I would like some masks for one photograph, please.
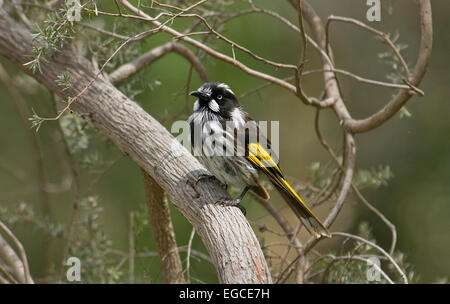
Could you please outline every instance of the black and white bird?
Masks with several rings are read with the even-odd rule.
[[[318,238],[322,236],[331,237],[330,233],[287,182],[279,166],[277,157],[271,150],[270,142],[264,135],[260,134],[258,124],[243,111],[233,91],[225,83],[206,82],[196,91],[191,92],[190,95],[199,98],[194,102],[193,113],[189,118],[191,137],[191,143],[194,154],[205,167],[222,183],[226,186],[230,185],[244,190],[236,200],[220,202],[224,204],[238,206],[248,190],[265,199],[269,199],[269,194],[261,184],[262,178],[267,178],[279,192],[309,232]]]

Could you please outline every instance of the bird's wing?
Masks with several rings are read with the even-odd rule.
[[[278,165],[274,160],[270,153],[261,145],[257,142],[249,142],[247,146],[248,154],[246,157],[254,166],[264,172],[272,183],[277,189],[291,208],[302,222],[307,230],[318,238],[321,236],[332,237],[327,229],[321,222],[312,212],[309,208],[292,188],[285,179]]]

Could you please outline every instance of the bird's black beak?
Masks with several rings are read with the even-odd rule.
[[[205,94],[201,92],[197,91],[193,91],[188,94],[191,96],[192,96],[202,99],[207,99],[208,96]]]

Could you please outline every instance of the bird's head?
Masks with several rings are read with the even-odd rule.
[[[202,85],[199,89],[190,93],[190,95],[199,98],[194,104],[194,112],[198,111],[202,111],[206,109],[214,113],[220,114],[225,117],[229,117],[234,110],[239,107],[238,101],[232,90],[231,90],[227,84],[215,82],[207,82]]]

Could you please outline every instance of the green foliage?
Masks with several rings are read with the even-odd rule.
[[[378,55],[379,61],[387,65],[391,68],[391,72],[386,75],[386,78],[393,82],[398,84],[402,83],[402,77],[404,77],[404,73],[403,68],[397,56],[396,56],[389,47],[389,50],[384,52],[380,52]],[[403,55],[402,52],[408,48],[408,45],[403,43],[399,42],[400,38],[399,32],[398,31],[393,34],[388,34],[389,38],[397,49],[398,49],[399,53]],[[376,36],[378,40],[388,47],[386,41],[380,37]]]
[[[404,105],[400,110],[399,115],[400,118],[410,118],[412,115]]]
[[[135,212],[134,231],[136,235],[137,236],[138,236],[147,229],[149,229],[150,225],[147,206],[143,205],[140,206],[142,207]]]
[[[378,250],[369,244],[356,240],[350,239],[346,239],[342,244],[338,252],[331,251],[326,255],[311,261],[312,265],[309,276],[314,282],[327,283],[364,284],[384,284],[389,283],[384,276],[378,274],[378,272],[371,262],[379,263],[379,266],[394,283],[404,283],[397,270]],[[410,283],[418,283],[419,279],[416,275],[411,265],[407,263],[404,253],[396,252],[393,257],[395,261],[407,276]],[[377,244],[372,235],[371,230],[368,224],[364,222],[359,225],[359,231],[358,235],[374,244]]]
[[[42,23],[43,24],[34,23],[35,30],[32,34],[33,46],[32,52],[29,56],[31,60],[23,65],[30,68],[34,74],[37,71],[42,72],[41,67],[41,62],[49,62],[46,57],[50,56],[65,46],[74,37],[75,31],[74,23],[70,21],[68,16],[71,8],[67,6],[65,0],[58,10],[47,13]],[[96,7],[96,1],[92,0],[87,0],[82,6],[87,9],[91,7]],[[82,9],[79,14],[85,11]]]
[[[41,62],[48,62],[45,56],[50,56],[65,45],[69,39],[71,39],[74,31],[73,28],[73,24],[66,18],[65,14],[57,13],[50,13],[44,21],[44,25],[35,24],[36,32],[32,33],[33,46],[32,53],[30,56],[31,60],[23,65],[29,67],[35,74],[38,69],[42,74],[41,66]]]
[[[403,68],[399,60],[395,55],[390,48],[388,51],[378,53],[378,58],[380,62],[390,67],[391,71],[386,74],[386,78],[393,83],[399,84],[403,84],[403,80],[405,77]],[[400,38],[399,32],[397,30],[393,35],[389,34],[389,37],[403,58],[406,58],[402,52],[408,48],[408,45],[403,43],[399,42]],[[412,115],[404,105],[399,112],[399,118],[408,118],[412,116]],[[386,41],[380,37],[376,36],[378,40],[388,47]],[[407,62],[409,71],[411,70]],[[392,2],[390,6],[392,9]]]
[[[70,244],[69,254],[80,257],[83,267],[82,282],[128,282],[123,256],[111,254],[112,240],[106,233],[101,220],[102,209],[96,195],[102,193],[86,193],[86,168],[93,169],[110,164],[106,151],[105,139],[98,140],[82,117],[68,113],[61,117],[63,131],[71,151],[80,168],[83,195],[93,195],[81,201],[73,232],[75,237]],[[41,63],[51,60],[51,55],[70,43],[102,67],[122,41],[84,28],[76,23],[67,22],[66,13],[68,8],[64,7],[57,13],[46,14],[45,18],[31,20],[44,20],[37,25],[33,38],[35,46],[27,66],[35,73],[41,70]],[[330,251],[329,256],[316,264],[309,275],[319,273],[309,281],[320,282],[323,274],[325,283],[368,283],[366,273],[370,267],[367,263],[351,260],[351,256],[380,256],[379,252],[364,244],[347,239],[340,250]],[[156,65],[137,73],[118,86],[121,91],[132,99],[154,90],[155,101],[166,98],[185,83],[169,84],[166,79],[173,80],[174,75],[186,72],[181,69],[160,68]],[[43,217],[26,203],[20,203],[17,208],[0,207],[0,218],[10,225],[27,225],[46,235],[66,240],[69,228],[66,224],[54,223]],[[83,22],[126,36],[132,36],[151,27],[142,21],[107,17],[96,15],[97,1],[80,1],[88,11],[83,10]],[[298,185],[307,198],[313,198],[328,184],[339,186],[339,171],[335,174],[333,164],[316,162],[311,165],[307,182]],[[109,73],[165,41],[167,35],[160,34],[145,40],[130,43],[105,65],[105,71]],[[375,189],[387,184],[393,176],[389,166],[380,166],[374,169],[359,170],[355,172],[354,184],[360,189],[370,188]],[[236,73],[235,68],[223,69],[223,65],[200,51],[199,57],[213,77],[220,76],[220,80],[242,83],[241,88],[250,88],[251,80],[243,73]],[[258,31],[250,31],[251,35],[243,33],[236,34],[229,31],[223,33],[239,40],[246,46],[259,52],[254,41],[259,40],[275,47],[263,49],[272,57],[279,54],[283,60],[295,62],[296,58],[284,57],[274,40],[270,40],[265,32],[260,38]],[[141,208],[135,212],[134,233],[136,237],[136,247],[146,252],[150,246],[148,235],[150,228],[147,210],[142,203]],[[125,199],[136,202],[141,198],[130,198],[126,189],[140,181],[138,176],[124,182],[115,176],[116,182],[106,181],[108,195],[113,190],[111,186],[120,184],[120,191],[127,194],[117,195],[105,207],[122,211],[125,205],[129,208],[136,208],[123,203]],[[236,6],[231,7],[234,1],[209,1],[199,8],[199,13],[213,12],[214,16],[208,18],[212,25],[228,18]],[[380,61],[390,67],[391,71],[386,77],[396,83],[402,83],[402,67],[390,50],[379,55]],[[393,257],[406,272],[410,282],[418,282],[419,278],[411,268],[404,254],[396,252]],[[160,274],[160,269],[151,273],[152,281],[149,277],[151,263],[147,260],[136,268],[136,272],[145,273],[138,282],[154,281]],[[16,81],[23,92],[34,95],[37,86],[35,80],[31,86],[29,76],[19,76]],[[164,10],[151,2],[140,1],[142,9],[154,16]],[[65,90],[71,86],[70,74],[64,73],[56,77],[55,82]],[[396,282],[400,282],[398,274],[389,262],[382,260],[382,268]],[[117,13],[114,1],[98,1],[101,10]],[[361,224],[358,234],[375,243],[368,225]],[[197,0],[168,0],[163,3],[186,7],[197,2]],[[169,117],[176,108],[167,103],[155,102],[151,110],[162,106]],[[32,125],[38,132],[44,120],[33,111]],[[208,45],[223,52],[223,43],[214,38],[206,41]],[[407,46],[400,43],[398,33],[391,38],[403,53]],[[136,168],[131,166],[120,173],[129,178]],[[400,117],[410,117],[411,113],[405,107],[400,110]],[[271,243],[273,238],[263,236],[262,245]],[[170,24],[176,28],[188,18],[184,18]],[[331,262],[337,256],[350,257],[336,262],[329,266]],[[387,0],[388,10],[392,10],[394,0]],[[114,243],[124,237],[124,231],[120,236],[114,235]],[[448,283],[447,278],[439,278],[436,283]],[[204,32],[205,28],[201,23],[195,30]],[[267,233],[271,229],[265,226],[260,230]],[[235,4],[248,8],[248,2]],[[297,161],[290,159],[282,162],[288,164]],[[115,225],[117,218],[107,219]],[[265,182],[264,186],[270,190],[271,185]],[[226,49],[227,54],[231,55],[231,49]],[[263,247],[266,254],[269,247]],[[66,198],[73,194],[68,191]],[[379,283],[387,283],[383,278]],[[196,35],[195,39],[204,40]],[[67,215],[73,210],[68,208]],[[55,177],[51,171],[51,180]],[[166,16],[161,21],[171,18]],[[247,17],[253,22],[253,17]],[[150,113],[158,118],[156,113]],[[325,276],[324,271],[329,267]],[[59,260],[54,263],[60,265]]]
[[[394,175],[389,166],[383,166],[379,165],[377,169],[373,168],[369,170],[364,169],[356,171],[354,175],[354,179],[353,181],[356,187],[361,190],[367,188],[376,189],[381,186],[385,186],[389,183],[387,182],[394,177]]]
[[[32,124],[31,128],[36,128],[35,132],[36,131],[37,133],[45,120],[43,119],[38,115],[36,113],[32,107],[32,117],[29,118]]]
[[[154,91],[163,84],[159,79],[155,78],[150,78],[145,76],[145,71],[140,71],[131,77],[125,82],[120,84],[118,87],[120,91],[126,95],[131,99],[135,99],[139,94],[143,93],[147,90]]]
[[[0,206],[0,219],[12,227],[19,225],[26,225],[31,227],[35,230],[53,238],[66,240],[68,251],[68,257],[73,256],[79,258],[82,262],[81,274],[83,283],[109,283],[118,282],[121,278],[121,273],[117,267],[119,263],[118,258],[109,254],[109,251],[112,245],[112,241],[105,231],[100,219],[103,208],[99,206],[98,198],[91,196],[80,201],[75,218],[72,228],[69,223],[63,224],[51,222],[48,218],[42,216],[36,213],[30,205],[22,202],[17,208],[12,209]],[[55,274],[60,272],[57,268]]]
[[[67,89],[71,86],[70,79],[70,73],[68,73],[67,71],[61,75],[58,75],[56,80],[55,81],[59,86],[63,87],[63,91]]]
[[[43,217],[36,213],[32,206],[22,201],[16,208],[8,208],[0,205],[0,219],[6,223],[7,225],[12,227],[18,225],[26,225],[31,227],[36,231],[40,232],[47,236],[50,236],[56,238],[63,238],[65,228],[62,224],[50,222],[48,218]]]
[[[107,139],[103,136],[93,131],[89,124],[80,116],[74,113],[69,112],[61,117],[60,121],[64,136],[70,151],[77,161],[79,165],[85,168],[92,169],[110,165],[110,161],[104,159],[103,152],[98,146],[103,143],[107,142]]]
[[[110,267],[107,263],[108,251],[112,244],[111,240],[105,233],[103,226],[100,222],[99,218],[103,210],[99,205],[97,197],[90,197],[80,200],[79,209],[74,225],[73,239],[70,243],[69,250],[69,256],[78,257],[82,262],[81,275],[83,279],[83,283],[98,283],[115,282],[120,279],[121,273],[114,266]]]
[[[76,154],[83,150],[88,149],[90,137],[87,131],[89,128],[86,122],[78,115],[71,113],[63,115],[60,119],[61,126],[70,151],[72,154]]]
[[[307,197],[305,198],[310,198],[314,196],[318,192],[317,189],[325,188],[327,184],[331,183],[333,178],[334,178],[333,173],[333,167],[330,162],[326,164],[323,164],[319,162],[314,162],[309,165],[308,169],[309,173],[308,178],[308,183],[309,185],[303,193]],[[339,158],[340,163],[342,158]]]

